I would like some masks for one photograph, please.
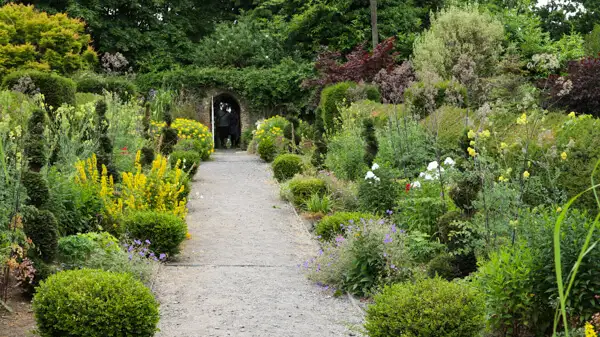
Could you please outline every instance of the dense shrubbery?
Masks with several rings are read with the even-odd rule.
[[[108,272],[90,269],[64,271],[52,276],[39,287],[33,301],[33,307],[39,331],[42,336],[82,336],[97,337],[115,335],[120,335],[150,337],[154,335],[157,330],[157,324],[159,319],[158,304],[150,290],[141,283],[128,274]]]
[[[396,284],[386,288],[381,294],[375,296],[375,304],[368,308],[365,327],[371,337],[397,336],[434,336],[473,337],[481,335],[484,325],[484,310],[483,302],[477,291],[468,284],[450,282],[437,278],[418,281],[414,284],[408,283]]]
[[[362,221],[367,221],[375,218],[376,217],[368,213],[352,212],[338,212],[331,215],[326,216],[319,221],[315,228],[315,234],[323,240],[326,241],[330,241],[336,236],[344,233],[344,228],[355,225],[360,225]]]
[[[16,71],[11,73],[3,78],[3,87],[13,90],[22,91],[29,93],[38,91],[44,95],[44,100],[47,107],[55,109],[64,104],[75,105],[76,101],[75,97],[76,89],[76,83],[72,80],[55,74],[32,70],[26,70],[22,71]]]
[[[322,179],[302,176],[296,176],[288,182],[288,186],[291,196],[291,202],[295,205],[299,207],[305,207],[306,202],[314,195],[323,196],[326,192],[326,184]]]
[[[182,151],[174,150],[170,155],[169,160],[172,167],[179,167],[191,177],[195,175],[199,167],[201,159],[200,154],[194,151]]]
[[[84,73],[75,77],[74,77],[77,87],[77,92],[84,93],[92,93],[102,95],[106,91],[117,94],[122,100],[127,100],[132,97],[135,97],[137,93],[137,86],[132,82],[125,78],[111,76],[109,77],[104,77],[94,74]]]
[[[123,220],[125,230],[130,237],[145,240],[149,240],[150,244],[150,249],[156,253],[174,255],[178,253],[180,244],[185,240],[187,232],[187,226],[184,220],[176,216],[167,213],[163,213],[152,211],[144,211],[140,212],[135,212],[126,216]]]
[[[272,166],[275,178],[280,182],[288,180],[292,178],[297,174],[302,172],[302,159],[300,156],[292,154],[283,154],[278,156],[277,156],[273,162]]]

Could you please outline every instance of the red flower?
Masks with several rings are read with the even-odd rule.
[[[411,185],[410,183],[407,183],[405,187],[405,191],[408,193],[410,191]]]

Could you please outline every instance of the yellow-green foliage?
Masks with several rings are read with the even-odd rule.
[[[466,63],[474,62],[475,75],[484,77],[490,75],[496,67],[501,50],[501,45],[504,38],[504,29],[503,24],[488,13],[482,11],[478,6],[470,5],[463,8],[454,6],[441,11],[432,17],[431,28],[423,34],[415,43],[413,55],[413,64],[419,75],[425,72],[434,72],[443,78],[448,79],[452,77],[454,66],[461,62]]]
[[[174,128],[177,132],[180,140],[190,139],[199,141],[202,146],[199,152],[202,160],[207,160],[214,151],[214,145],[212,133],[210,133],[208,127],[199,122],[190,119],[176,118],[170,127]],[[167,124],[163,122],[160,123],[152,122],[153,132],[157,136],[160,132]]]
[[[437,133],[438,137],[438,144],[443,148],[456,148],[463,133],[468,124],[465,123],[467,115],[466,109],[445,105],[440,108],[419,122],[432,134]],[[470,120],[473,121],[474,116],[470,116]]]
[[[42,70],[46,71],[53,70],[63,73],[69,73],[89,66],[97,62],[97,55],[90,45],[91,39],[90,35],[85,33],[85,26],[83,22],[77,19],[70,18],[65,14],[61,13],[52,15],[35,10],[33,6],[28,6],[10,3],[0,8],[0,76],[5,75],[12,70],[22,68]]]

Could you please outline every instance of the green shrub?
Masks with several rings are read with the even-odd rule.
[[[358,224],[363,220],[367,220],[376,218],[372,214],[356,212],[338,212],[331,215],[323,217],[316,226],[314,233],[321,237],[322,240],[329,241],[339,234],[343,234],[343,230],[342,226],[348,226],[354,223]]]
[[[364,212],[370,212],[376,214],[382,214],[388,210],[393,210],[398,197],[400,188],[398,183],[394,178],[391,170],[384,168],[377,168],[376,164],[371,168],[374,170],[368,172],[364,179],[360,180],[358,196],[361,208]]]
[[[420,280],[414,284],[410,283],[396,284],[385,288],[381,294],[375,296],[374,304],[368,307],[367,311],[365,327],[371,337],[384,337],[395,336],[418,337],[424,336],[433,337],[472,337],[479,336],[484,326],[484,305],[478,293],[468,284],[449,282],[439,278]]]
[[[33,207],[28,207],[24,213],[23,225],[25,234],[30,238],[35,246],[35,250],[44,262],[49,262],[53,261],[56,254],[58,239],[58,225],[55,217],[50,211],[44,210],[39,210]]]
[[[410,198],[399,200],[397,204],[396,221],[407,225],[409,230],[417,230],[432,236],[437,232],[438,219],[447,212],[447,204],[438,197],[418,197],[416,198]]]
[[[162,129],[162,141],[160,145],[160,149],[161,153],[167,156],[173,152],[174,148],[178,141],[178,133],[176,129],[167,126]]]
[[[179,167],[184,171],[188,173],[190,177],[194,176],[198,170],[201,159],[200,154],[194,151],[173,151],[170,155],[169,159],[172,167],[175,167],[179,161]]]
[[[187,230],[187,226],[184,220],[172,214],[150,211],[142,211],[138,212],[134,212],[126,216],[123,221],[124,227],[131,238],[142,240],[149,240],[151,243],[150,248],[153,252],[173,255],[178,253],[180,245],[186,237]]]
[[[117,94],[122,100],[126,100],[137,95],[137,88],[134,83],[124,78],[118,77],[103,77],[96,75],[85,74],[85,76],[80,76],[75,78],[77,86],[77,92],[84,93],[91,93],[103,95],[105,90],[106,91]]]
[[[297,176],[290,180],[288,186],[291,194],[292,202],[295,206],[300,207],[305,207],[306,202],[314,195],[324,196],[327,191],[325,182],[321,179],[317,178],[300,176]]]
[[[337,177],[341,179],[354,181],[361,178],[368,167],[365,163],[366,142],[360,135],[360,131],[349,128],[339,132],[332,137],[327,145],[327,151],[325,159],[325,164],[327,168],[333,171]]]
[[[119,241],[110,234],[106,232],[96,233],[92,233],[80,234],[67,236],[60,238],[58,242],[58,250],[57,261],[58,261],[68,266],[79,267],[84,267],[85,263],[96,250],[102,250],[108,254],[115,254],[120,252]]]
[[[27,134],[25,138],[24,151],[26,157],[27,157],[29,169],[34,171],[39,172],[43,166],[47,163],[44,131],[45,133],[45,118],[46,114],[43,109],[38,108],[33,111],[28,123]]]
[[[277,147],[273,138],[269,137],[263,139],[259,142],[257,151],[261,159],[268,163],[272,162],[276,156],[278,152],[278,151]]]
[[[70,79],[51,73],[46,73],[38,71],[27,70],[25,71],[15,71],[3,78],[3,87],[11,89],[18,84],[20,79],[25,77],[29,77],[33,83],[40,91],[44,96],[45,100],[45,104],[53,110],[61,106],[62,104],[75,105],[76,101],[75,97],[76,89],[76,83]]]
[[[300,156],[293,154],[282,154],[277,156],[273,162],[272,166],[275,178],[280,182],[293,178],[295,174],[302,173],[303,168],[302,165],[302,159]]]
[[[143,167],[148,167],[151,165],[155,158],[155,153],[153,148],[147,146],[143,146],[141,150],[141,159],[140,161]]]
[[[428,263],[427,268],[427,275],[432,278],[437,276],[449,281],[450,281],[461,276],[460,271],[456,264],[456,258],[449,254],[440,254],[434,258]]]
[[[331,211],[332,207],[332,202],[330,197],[326,195],[313,194],[305,203],[305,208],[308,212],[320,214],[327,214]]]
[[[350,88],[356,87],[356,83],[352,82],[341,82],[324,88],[321,94],[320,104],[321,116],[326,130],[330,131],[334,131],[335,122],[340,113],[339,108],[350,105],[350,103],[347,98],[347,93]]]
[[[149,289],[130,275],[125,273],[115,273],[89,269],[63,271],[48,278],[38,288],[33,300],[33,309],[40,334],[44,337],[64,336],[83,337],[129,336],[151,337],[156,333],[159,318],[158,303]]]
[[[248,129],[244,129],[241,135],[240,142],[240,148],[243,150],[247,150],[253,137],[252,131],[254,130]]]
[[[37,207],[41,207],[45,205],[49,198],[49,189],[47,183],[42,174],[38,172],[28,171],[24,171],[22,174],[22,183],[27,191],[28,199],[28,204]]]
[[[530,249],[524,245],[519,244],[503,248],[499,251],[492,253],[489,261],[482,265],[477,274],[477,283],[484,296],[488,313],[490,317],[488,323],[492,331],[496,331],[503,335],[520,336],[525,335],[534,323],[535,312],[534,307],[534,272],[533,255]]]
[[[175,144],[174,151],[191,151],[196,152],[200,155],[204,152],[204,148],[203,143],[196,139],[182,139],[178,141],[178,142],[176,146]]]

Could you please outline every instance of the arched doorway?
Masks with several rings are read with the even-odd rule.
[[[213,117],[215,127],[214,132],[215,144],[215,148],[223,149],[228,148],[236,148],[240,145],[240,141],[242,132],[242,110],[239,103],[235,97],[228,93],[221,93],[212,97],[212,106],[211,125],[213,125]]]

